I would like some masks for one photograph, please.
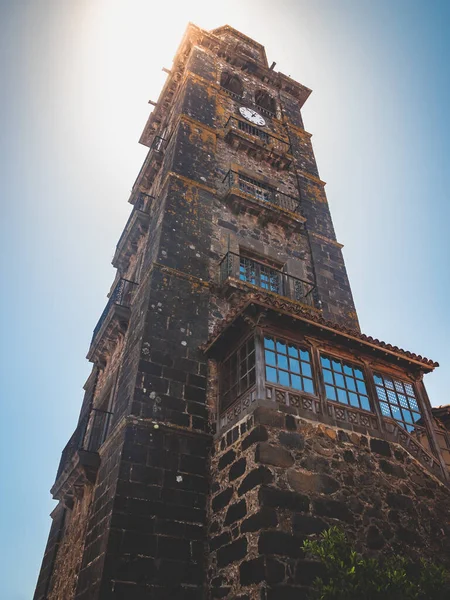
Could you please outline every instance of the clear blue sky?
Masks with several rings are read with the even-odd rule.
[[[277,68],[314,90],[303,111],[307,130],[311,131],[321,176],[328,183],[327,192],[339,240],[342,244],[363,332],[440,361],[442,367],[426,381],[433,405],[450,403],[445,382],[450,364],[449,325],[449,207],[447,185],[450,158],[449,1],[432,0],[230,0],[218,4],[204,0],[165,2],[123,0],[0,0],[0,67],[2,87],[0,142],[2,305],[1,381],[3,413],[0,456],[2,460],[0,598],[7,600],[31,599],[50,524],[49,514],[54,505],[49,493],[62,449],[73,430],[90,366],[84,358],[93,328],[105,304],[105,295],[114,276],[110,260],[130,208],[127,198],[146,151],[136,143],[149,113],[148,99],[156,100],[176,47],[189,20],[207,29],[228,23],[266,45],[269,61],[277,60]]]

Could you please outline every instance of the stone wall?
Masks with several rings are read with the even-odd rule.
[[[408,555],[414,560],[424,557],[441,560],[450,567],[450,491],[431,475],[402,448],[386,441],[309,422],[271,409],[258,408],[254,415],[228,432],[216,443],[212,466],[212,487],[210,531],[210,577],[212,598],[228,598],[282,600],[299,599],[320,571],[320,565],[306,558],[302,550],[303,540],[335,525],[342,527],[361,553],[376,555],[394,552]]]

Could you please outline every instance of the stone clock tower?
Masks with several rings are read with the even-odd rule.
[[[219,598],[247,600],[300,599],[318,570],[302,556],[301,541],[336,523],[348,529],[360,548],[369,552],[404,551],[412,556],[449,557],[448,431],[435,422],[421,377],[438,365],[425,358],[361,334],[340,246],[336,239],[324,189],[301,112],[311,90],[269,66],[263,46],[227,25],[209,32],[189,24],[165,84],[140,140],[149,150],[130,195],[131,213],[116,248],[112,264],[117,270],[105,308],[95,328],[87,356],[92,365],[77,426],[63,453],[52,492],[57,503],[34,600],[194,600]]]

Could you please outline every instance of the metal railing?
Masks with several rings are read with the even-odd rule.
[[[243,100],[243,96],[236,93],[228,89],[223,86],[221,86],[222,91],[223,91],[228,95],[236,100],[242,101]]]
[[[291,147],[288,142],[277,137],[246,122],[240,120],[235,117],[231,116],[224,127],[243,132],[257,138],[272,150],[275,150],[282,154],[291,154]]]
[[[162,153],[165,149],[167,144],[167,140],[164,138],[159,136],[155,136],[151,144],[150,149],[153,150],[158,153]]]
[[[122,278],[117,283],[113,290],[96,326],[94,329],[91,344],[93,343],[96,336],[100,330],[112,306],[117,305],[125,307],[129,307],[131,303],[132,295],[135,287],[137,283]]]
[[[224,283],[227,279],[232,278],[255,286],[263,290],[277,294],[281,296],[313,306],[314,305],[313,292],[315,285],[311,283],[259,262],[232,252],[228,252],[219,263],[220,283]]]
[[[282,192],[262,182],[260,182],[237,172],[230,170],[225,177],[223,181],[228,184],[228,189],[236,189],[249,195],[258,200],[266,202],[292,212],[300,213],[300,203],[298,199]]]
[[[127,234],[130,228],[130,223],[132,222],[137,210],[138,211],[149,215],[149,212],[154,200],[154,197],[144,193],[140,192],[131,212],[124,229],[122,233],[116,246],[116,248],[120,247],[123,240]]]
[[[90,412],[86,413],[79,422],[74,432],[62,452],[60,461],[57,472],[56,479],[58,479],[66,466],[72,459],[75,454],[78,450],[83,450],[96,453],[106,438],[112,413],[110,412],[92,408]]]

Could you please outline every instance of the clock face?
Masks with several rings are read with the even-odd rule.
[[[264,118],[258,113],[252,109],[245,107],[240,107],[239,110],[240,114],[247,120],[256,125],[261,126],[265,126],[266,122]]]

